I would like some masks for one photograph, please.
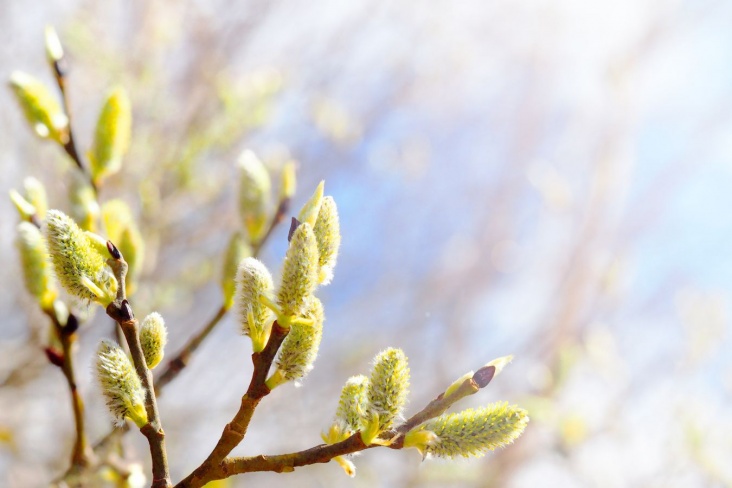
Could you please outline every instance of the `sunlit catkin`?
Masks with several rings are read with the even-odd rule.
[[[334,199],[330,196],[326,196],[322,201],[315,225],[313,229],[317,241],[319,253],[319,274],[318,279],[319,283],[324,285],[330,283],[333,276],[333,272],[336,262],[341,240],[340,229],[337,208]]]
[[[164,356],[164,348],[167,342],[167,330],[162,316],[158,312],[153,312],[144,318],[140,327],[139,338],[148,369],[153,369],[160,363]]]
[[[115,421],[116,425],[120,426],[124,424],[124,419],[129,418],[139,427],[143,427],[147,423],[148,419],[145,407],[145,395],[140,379],[127,356],[119,346],[112,342],[106,340],[101,342],[97,354],[96,370],[100,386],[108,407]]]
[[[131,135],[132,117],[130,102],[126,92],[123,88],[117,87],[109,92],[102,108],[97,122],[94,141],[92,148],[89,152],[90,168],[93,181],[98,182],[105,177],[120,171],[123,157],[129,148]]]
[[[61,284],[69,293],[83,299],[97,301],[106,306],[110,302],[114,300],[117,289],[117,282],[110,269],[105,262],[105,257],[97,251],[90,241],[88,237],[70,217],[57,210],[48,210],[46,222],[46,238],[49,252],[56,276]]]
[[[278,303],[281,308],[281,312],[284,317],[298,316],[303,310],[306,300],[312,293],[317,285],[318,257],[317,242],[312,227],[306,222],[297,227],[292,236],[285,260],[282,275],[282,279],[278,294]]]
[[[313,323],[309,325],[299,324],[293,324],[281,347],[276,363],[277,368],[267,385],[271,388],[285,381],[298,381],[313,369],[313,365],[317,355],[322,336],[324,317],[323,305],[315,296],[309,296],[302,316]]]
[[[268,171],[258,157],[250,150],[245,150],[239,158],[238,163],[240,171],[239,206],[239,210],[244,226],[248,233],[250,244],[255,244],[259,242],[266,230],[266,225],[269,217],[268,212],[268,206],[271,190],[271,181]]]
[[[241,317],[242,331],[251,338],[255,352],[261,351],[266,343],[273,316],[271,310],[263,304],[262,299],[272,293],[273,283],[271,275],[265,265],[255,258],[249,257],[240,262],[238,269],[236,281],[236,299]]]
[[[402,350],[395,348],[390,348],[376,355],[371,373],[367,397],[366,418],[373,418],[378,415],[378,432],[382,432],[391,428],[396,420],[400,417],[406,403],[409,386],[409,370],[406,356]]]
[[[9,83],[23,111],[26,118],[37,135],[42,138],[49,138],[65,145],[68,139],[68,118],[55,98],[44,84],[32,76],[22,72],[16,71],[11,74]]]
[[[365,375],[357,375],[348,379],[341,392],[338,408],[336,414],[336,422],[340,424],[343,432],[349,435],[360,429],[366,411],[369,380]]]
[[[42,309],[51,311],[57,292],[51,274],[48,252],[40,230],[34,225],[28,222],[21,222],[17,227],[17,238],[16,243],[21,259],[22,271],[27,291],[36,298]]]
[[[469,409],[456,413],[446,414],[425,423],[418,429],[436,434],[436,440],[421,446],[414,445],[409,447],[418,447],[423,453],[441,457],[453,458],[459,456],[465,457],[474,456],[479,457],[488,452],[509,444],[521,435],[529,421],[528,413],[523,409],[502,402],[475,409]]]

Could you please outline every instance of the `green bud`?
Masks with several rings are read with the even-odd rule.
[[[122,254],[129,267],[126,282],[126,291],[128,296],[133,293],[142,264],[144,255],[145,245],[142,235],[128,205],[123,200],[115,199],[104,203],[101,210],[103,223],[108,237],[116,246]]]
[[[12,202],[16,208],[21,219],[25,221],[30,221],[37,212],[35,206],[31,204],[28,200],[15,190],[11,189],[9,192],[9,196]]]
[[[24,190],[24,197],[35,209],[35,214],[39,220],[44,220],[48,208],[47,201],[47,197],[45,188],[41,182],[35,178],[31,177],[26,177],[23,182]]]
[[[394,348],[390,348],[376,355],[371,373],[367,397],[367,403],[366,418],[378,416],[378,431],[382,432],[391,428],[400,415],[406,403],[409,385],[409,370],[406,356],[402,350]]]
[[[88,236],[84,233],[70,217],[57,210],[49,210],[46,221],[46,236],[49,252],[57,278],[61,284],[69,293],[83,299],[96,301],[105,306],[116,298],[117,282],[110,269],[106,264],[104,256],[98,252]]]
[[[311,224],[303,223],[297,227],[292,236],[285,260],[278,296],[278,303],[281,308],[282,317],[277,319],[286,321],[286,317],[298,316],[303,309],[307,298],[312,294],[317,284],[318,254],[317,243]]]
[[[16,71],[11,74],[10,85],[27,119],[38,136],[42,138],[49,138],[62,144],[68,142],[68,118],[61,108],[57,100],[51,94],[47,87],[37,79],[23,72]]]
[[[36,298],[43,310],[52,310],[57,293],[51,274],[50,264],[48,258],[48,252],[40,230],[34,225],[28,222],[21,222],[17,227],[17,239],[16,243],[20,254],[25,285],[28,292]]]
[[[98,182],[103,178],[119,171],[121,167],[123,157],[128,150],[131,136],[132,115],[129,99],[125,90],[121,87],[117,87],[109,93],[98,118],[93,146],[89,153],[90,167],[93,181]]]
[[[224,255],[220,282],[224,301],[224,308],[228,310],[233,305],[236,283],[236,275],[239,263],[246,258],[252,256],[252,250],[244,241],[239,233],[234,233],[231,237]]]
[[[273,283],[271,275],[266,266],[255,258],[249,257],[240,262],[237,273],[236,286],[236,298],[241,316],[243,333],[252,339],[254,353],[263,349],[269,336],[273,315],[269,308],[263,304],[262,298],[270,294],[273,288]]]
[[[69,187],[69,200],[71,204],[71,215],[81,228],[93,232],[97,230],[97,223],[100,216],[101,212],[94,189],[85,178],[83,174],[75,171],[72,177],[71,185]]]
[[[164,320],[160,314],[153,312],[144,319],[140,328],[139,337],[145,359],[148,369],[152,370],[160,363],[164,356],[164,348],[167,342],[167,330],[165,326]]]
[[[340,229],[337,208],[334,200],[330,195],[323,199],[314,228],[313,228],[317,241],[319,253],[319,284],[329,284],[333,276],[333,270],[336,264],[337,256],[341,240]]]
[[[51,62],[56,62],[61,60],[64,56],[63,49],[55,29],[51,26],[46,26],[45,31],[45,45],[47,58]]]
[[[296,162],[291,160],[285,163],[282,169],[281,177],[280,200],[282,201],[291,199],[294,195],[296,191]]]
[[[367,396],[369,384],[369,379],[364,375],[358,375],[348,379],[342,390],[336,415],[336,422],[343,427],[340,429],[345,433],[347,437],[360,429],[362,421],[365,415],[367,404]]]
[[[449,397],[462,386],[465,381],[471,379],[475,372],[471,370],[463,375],[452,383],[444,392],[444,397]]]
[[[298,220],[302,223],[308,223],[310,226],[314,226],[319,213],[323,198],[324,190],[324,181],[321,181],[317,186],[315,191],[309,200],[304,205],[299,213]]]
[[[276,363],[277,368],[274,374],[267,382],[267,386],[271,389],[286,381],[297,381],[305,377],[313,368],[313,364],[317,356],[319,346],[321,341],[324,318],[323,304],[315,297],[311,295],[308,299],[303,314],[305,319],[313,322],[310,326],[296,323],[292,325],[288,334],[282,343]]]
[[[265,232],[268,219],[268,203],[270,198],[271,186],[270,176],[262,162],[251,150],[245,150],[239,158],[238,163],[241,175],[239,195],[239,209],[242,220],[249,236],[249,242],[253,244],[259,241]]]
[[[432,442],[418,446],[414,445],[409,447],[418,447],[423,453],[441,457],[453,458],[459,456],[465,457],[474,456],[479,457],[486,453],[511,443],[522,434],[529,420],[526,410],[500,402],[476,409],[468,409],[458,413],[446,414],[425,423],[416,430],[430,431],[438,438]]]
[[[405,448],[416,448],[425,457],[427,447],[436,443],[438,439],[437,435],[431,431],[419,428],[408,432],[405,436],[403,446]]]
[[[98,379],[108,407],[115,420],[115,425],[122,426],[125,418],[129,418],[140,428],[147,424],[148,419],[145,407],[145,393],[142,387],[140,379],[128,358],[121,348],[111,341],[103,340],[98,348],[96,368]]]

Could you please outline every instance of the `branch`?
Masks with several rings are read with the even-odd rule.
[[[128,267],[121,254],[109,240],[107,245],[112,258],[107,261],[111,268],[118,282],[117,298],[106,307],[107,314],[118,322],[127,342],[137,374],[140,378],[146,394],[145,404],[149,422],[139,430],[148,440],[152,461],[153,480],[151,488],[166,488],[172,485],[169,472],[165,443],[165,436],[160,419],[153,384],[152,375],[146,364],[139,338],[139,327],[131,307],[125,296],[125,278]]]
[[[191,475],[177,484],[175,488],[197,488],[211,481],[227,478],[234,475],[252,472],[268,471],[281,473],[294,471],[295,468],[319,463],[326,463],[337,457],[381,446],[381,444],[364,445],[359,431],[344,440],[334,444],[321,444],[305,450],[281,455],[261,455],[250,457],[238,457],[226,458],[203,469],[199,468]],[[382,434],[382,438],[393,440],[386,447],[393,449],[402,449],[404,445],[404,435],[417,426],[444,413],[448,408],[461,399],[473,394],[490,383],[497,371],[495,365],[481,367],[472,377],[465,380],[447,397],[443,392],[421,410],[395,429]]]
[[[218,442],[206,460],[187,477],[176,486],[181,487],[202,487],[206,482],[217,478],[211,478],[217,470],[221,469],[221,464],[229,453],[243,440],[254,412],[261,399],[270,393],[270,389],[265,384],[268,373],[277,352],[282,342],[290,330],[282,327],[275,321],[267,344],[263,350],[252,354],[252,360],[254,367],[250,384],[245,394],[242,398],[240,408],[230,423],[226,425]]]
[[[60,92],[64,111],[68,119],[68,140],[62,145],[68,156],[73,160],[81,172],[89,177],[89,182],[96,195],[98,190],[95,183],[89,174],[77,149],[75,142],[74,133],[72,127],[72,114],[68,94],[66,88],[66,66],[65,59],[63,58],[51,62],[56,82]]]
[[[43,312],[51,319],[62,346],[61,363],[53,363],[60,367],[68,384],[74,417],[75,427],[75,439],[72,451],[69,472],[88,466],[90,462],[85,433],[84,414],[84,404],[77,387],[74,362],[73,344],[76,340],[76,332],[78,325],[76,317],[70,314],[65,325],[61,324],[54,310],[50,309]]]

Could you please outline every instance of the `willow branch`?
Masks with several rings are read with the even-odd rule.
[[[55,80],[60,92],[64,111],[68,119],[68,128],[67,141],[62,145],[66,153],[74,162],[80,171],[89,177],[91,186],[95,193],[97,193],[97,188],[95,183],[92,179],[88,172],[75,143],[74,132],[72,128],[72,114],[68,94],[66,88],[66,70],[65,59],[62,58],[51,62]]]
[[[61,369],[68,385],[74,418],[75,430],[75,440],[73,446],[69,471],[85,467],[89,464],[89,456],[85,432],[84,411],[84,403],[77,386],[74,362],[73,345],[76,340],[76,332],[78,325],[76,317],[70,313],[66,324],[62,325],[54,311],[51,309],[43,311],[49,316],[54,325],[56,333],[62,345],[61,357],[52,358],[52,352],[47,349],[46,353],[50,361]]]
[[[221,464],[229,453],[244,439],[253,414],[261,399],[270,393],[270,389],[265,384],[267,376],[278,349],[290,330],[281,327],[276,320],[272,326],[270,337],[264,349],[260,352],[252,353],[252,361],[254,366],[251,380],[246,393],[242,398],[240,408],[232,420],[225,427],[219,440],[207,459],[186,478],[177,485],[177,487],[197,487],[202,486],[211,479],[212,474],[219,470]]]
[[[107,244],[112,257],[108,262],[118,282],[117,298],[106,307],[107,314],[119,324],[126,339],[135,368],[146,394],[145,405],[149,422],[140,429],[141,433],[147,438],[152,460],[153,488],[166,488],[172,485],[169,472],[165,443],[165,436],[159,414],[153,384],[152,374],[147,367],[139,337],[139,327],[131,307],[125,296],[125,278],[128,266],[115,246],[109,240]]]
[[[341,442],[330,444],[321,444],[305,450],[281,455],[261,455],[250,457],[236,457],[226,458],[201,470],[197,477],[192,475],[177,484],[175,488],[197,488],[211,481],[227,478],[234,475],[252,472],[268,471],[281,473],[293,471],[295,468],[319,463],[326,463],[337,457],[381,446],[381,444],[365,445],[359,431]],[[404,446],[404,435],[419,425],[442,414],[452,405],[462,399],[475,393],[489,384],[496,372],[496,366],[485,366],[477,371],[472,378],[468,378],[447,396],[443,392],[426,406],[392,431],[385,432],[379,437],[392,440],[386,447],[401,450]]]

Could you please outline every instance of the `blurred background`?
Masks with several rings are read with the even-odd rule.
[[[496,381],[462,406],[505,400],[528,408],[533,421],[515,445],[477,460],[422,461],[417,451],[372,450],[354,459],[358,476],[348,479],[335,463],[304,468],[287,475],[265,473],[232,479],[230,487],[251,483],[304,487],[713,487],[732,486],[732,368],[729,311],[732,281],[732,48],[732,3],[720,1],[396,1],[47,1],[33,7],[19,0],[0,1],[0,78],[19,68],[53,84],[44,56],[43,27],[54,24],[67,51],[74,130],[80,147],[88,149],[104,94],[116,83],[126,87],[133,104],[133,140],[122,171],[106,181],[99,199],[124,198],[134,210],[148,245],[134,306],[138,316],[157,309],[169,324],[169,357],[216,312],[221,302],[218,276],[229,235],[238,229],[236,158],[246,147],[257,152],[275,176],[288,158],[299,160],[296,212],[322,178],[339,206],[343,243],[333,283],[319,292],[326,308],[325,334],[315,369],[299,387],[285,385],[264,400],[237,455],[290,452],[316,445],[333,416],[341,386],[349,376],[369,371],[371,357],[387,346],[403,347],[411,361],[412,391],[407,414],[414,413],[459,376],[499,356],[515,354],[515,360]],[[21,284],[14,234],[18,218],[8,198],[0,198],[0,385],[0,486],[44,486],[65,470],[74,434],[64,377],[42,355],[49,325]],[[240,335],[235,315],[229,313],[159,402],[175,482],[203,461],[236,409],[250,376],[250,342]],[[0,195],[22,186],[23,177],[35,176],[47,186],[51,207],[69,210],[67,192],[76,169],[57,146],[34,136],[7,88],[0,92]],[[111,321],[94,306],[81,305],[78,312],[89,317],[80,334],[78,368],[92,443],[106,434],[111,425],[90,368],[97,343],[112,333]],[[286,226],[279,227],[261,257],[277,274],[286,248]],[[132,432],[124,438],[125,456],[147,464],[147,443]]]

